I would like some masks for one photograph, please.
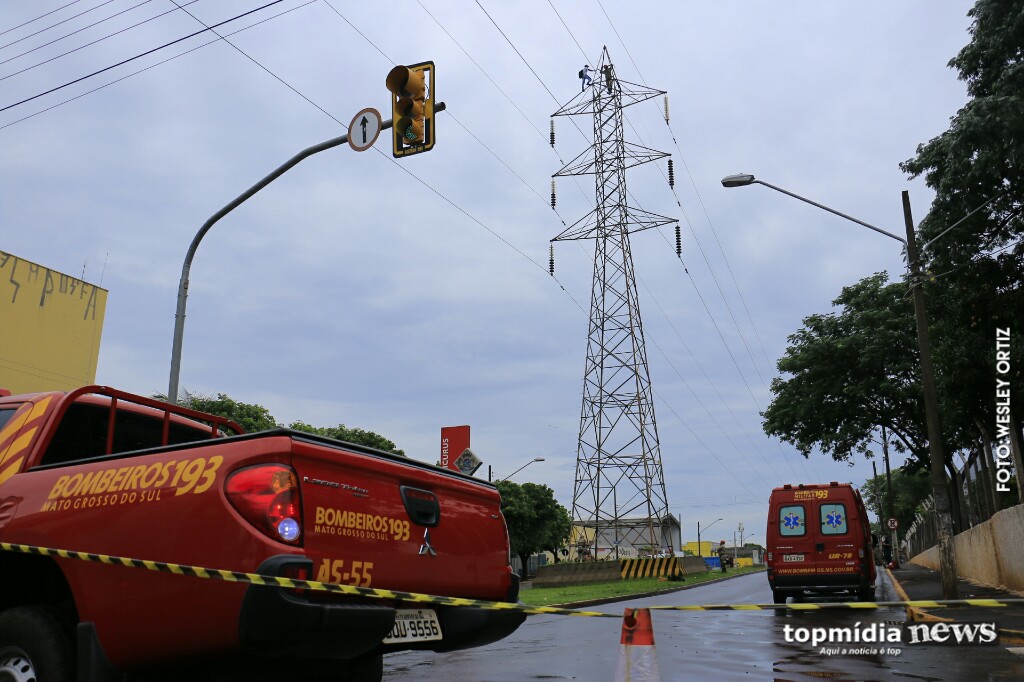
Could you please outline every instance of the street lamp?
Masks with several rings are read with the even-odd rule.
[[[178,289],[167,398],[169,403],[177,405],[185,317],[191,265],[197,250],[202,240],[215,223],[239,206],[304,159],[317,153],[342,145],[349,141],[349,136],[346,134],[306,148],[298,153],[233,200],[208,219],[196,233],[187,251],[183,264]],[[393,119],[381,123],[381,130],[392,129]],[[445,103],[439,101],[434,107],[434,112],[445,111]]]
[[[697,523],[698,545],[698,556],[702,556],[701,539],[701,526],[699,520]],[[714,521],[708,525],[704,528],[705,531],[718,522],[724,519],[720,518]]]
[[[920,264],[910,206],[908,191],[904,190],[902,194],[906,234],[906,239],[798,195],[755,178],[752,174],[728,175],[721,181],[726,188],[760,184],[863,226],[901,242],[906,247],[910,285],[913,295],[919,350],[921,358],[921,369],[929,446],[931,477],[937,519],[940,562],[944,599],[958,599],[958,588],[950,503],[944,467],[944,456],[934,370],[931,359],[926,303],[921,279]]]
[[[503,479],[496,479],[499,480],[507,480],[533,463],[538,462],[542,462],[546,459],[542,457],[536,457],[514,471]]]

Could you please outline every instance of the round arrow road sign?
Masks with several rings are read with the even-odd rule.
[[[381,114],[375,108],[366,108],[357,113],[350,124],[348,130],[348,143],[354,151],[365,151],[373,145],[381,132],[382,126]]]

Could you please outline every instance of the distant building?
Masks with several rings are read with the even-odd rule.
[[[574,540],[569,548],[569,557],[573,559],[580,558],[637,558],[662,554],[672,554],[679,549],[680,527],[679,521],[671,513],[660,519],[650,519],[646,517],[620,517],[615,525],[608,525],[611,521],[603,521],[595,539],[595,525],[594,521],[574,522],[571,536]]]
[[[0,250],[0,318],[3,322],[3,332],[0,336],[0,387],[16,394],[57,390],[68,390],[94,383],[108,291],[95,285]]]
[[[694,556],[700,556],[707,557],[711,556],[714,549],[711,541],[701,540],[698,547],[698,542],[692,541],[686,542],[683,549],[690,552]]]

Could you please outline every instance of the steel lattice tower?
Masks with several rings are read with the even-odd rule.
[[[595,175],[596,208],[551,241],[593,239],[595,243],[592,294],[573,501],[574,544],[580,552],[586,545],[596,555],[614,546],[617,557],[619,542],[635,546],[661,546],[661,526],[669,511],[629,237],[631,233],[677,221],[627,205],[625,169],[669,155],[623,141],[623,108],[665,93],[617,79],[605,47],[592,84],[552,115],[593,115],[593,145],[553,176]]]

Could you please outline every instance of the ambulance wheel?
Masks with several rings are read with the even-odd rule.
[[[785,604],[787,601],[787,595],[777,590],[772,590],[773,598],[775,604]]]
[[[874,585],[870,585],[868,586],[864,586],[858,589],[858,599],[863,602],[867,602],[874,601],[875,594]]]
[[[73,639],[69,628],[64,627],[55,615],[44,607],[14,607],[0,614],[0,679],[15,682],[33,682],[38,679],[48,682],[69,682],[74,679]]]

